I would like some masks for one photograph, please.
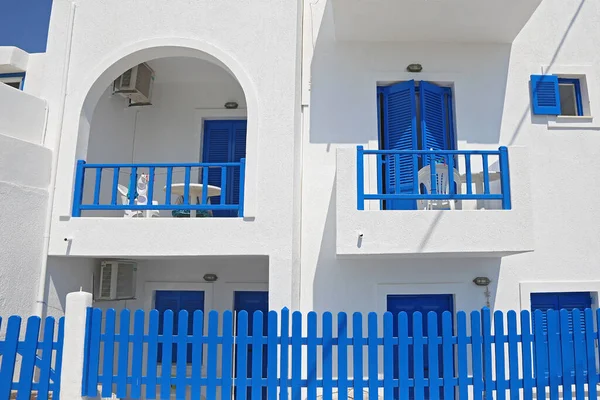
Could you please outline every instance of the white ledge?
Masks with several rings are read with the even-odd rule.
[[[0,46],[0,74],[25,72],[27,69],[29,59],[29,55],[30,54],[19,48],[11,46]]]

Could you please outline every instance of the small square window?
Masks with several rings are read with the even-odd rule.
[[[560,115],[565,116],[583,116],[584,114],[582,101],[581,86],[579,79],[558,78],[560,101]]]
[[[0,84],[5,84],[19,90],[22,90],[25,77],[25,73],[14,73],[9,74],[0,74]]]

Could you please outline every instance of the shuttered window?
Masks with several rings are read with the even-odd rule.
[[[422,81],[417,84],[414,80],[378,88],[378,100],[380,139],[380,148],[386,150],[450,150],[455,149],[452,100],[452,90],[448,87],[442,87],[429,82]],[[385,193],[396,194],[407,192],[413,193],[414,188],[415,168],[421,168],[429,163],[426,159],[419,158],[416,167],[412,155],[397,156],[384,156],[383,182],[381,186]],[[416,200],[403,200],[401,201],[388,201],[384,203],[384,208],[398,210],[416,209]]]
[[[584,116],[584,111],[582,98],[581,83],[579,79],[569,78],[564,78],[554,75],[531,75],[530,79],[532,103],[532,111],[534,115],[551,115],[574,116]]]
[[[531,306],[532,312],[540,309],[543,313],[543,332],[547,335],[547,315],[546,311],[550,310],[554,310],[558,311],[564,309],[571,311],[574,309],[578,309],[582,311],[587,308],[591,308],[592,300],[589,292],[562,292],[558,293],[531,293]],[[569,332],[573,332],[573,325],[574,327],[572,313],[569,313]],[[581,323],[583,327],[584,314],[581,312]]]

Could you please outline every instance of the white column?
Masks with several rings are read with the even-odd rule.
[[[92,293],[82,292],[70,292],[66,297],[66,303],[64,333],[62,369],[61,374],[61,398],[69,400],[84,399],[81,395],[82,385],[86,320],[87,308],[92,306]]]

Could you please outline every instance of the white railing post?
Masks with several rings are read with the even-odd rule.
[[[71,400],[82,399],[86,399],[82,395],[82,383],[84,363],[84,355],[86,328],[86,316],[88,307],[92,307],[92,294],[81,291],[69,293],[66,298],[63,356],[61,376],[61,399]]]

